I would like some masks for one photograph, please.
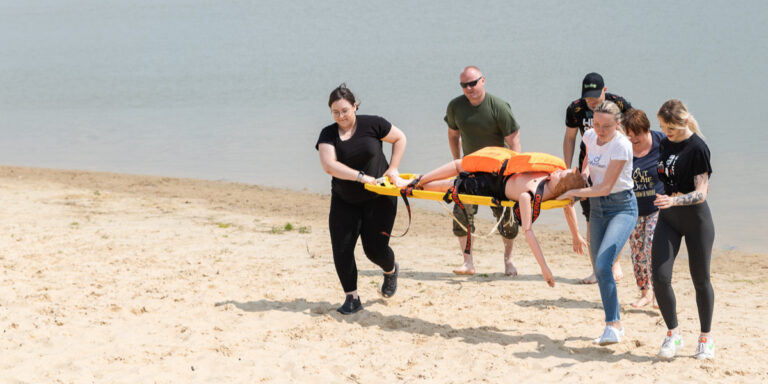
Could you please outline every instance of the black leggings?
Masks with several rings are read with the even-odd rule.
[[[701,330],[702,333],[710,332],[714,306],[714,294],[710,279],[710,266],[711,254],[714,238],[714,226],[708,205],[706,201],[700,204],[689,206],[679,206],[661,210],[655,231],[652,246],[652,274],[654,291],[661,312],[668,329],[675,329],[678,325],[676,310],[676,300],[671,284],[674,261],[679,251],[682,237],[685,237],[685,241],[688,252],[689,268],[695,290]]]
[[[380,196],[369,201],[357,204],[351,204],[333,194],[331,201],[329,220],[329,224],[335,268],[345,293],[357,290],[357,269],[354,255],[354,251],[358,236],[362,238],[363,249],[368,259],[387,272],[394,269],[395,258],[392,250],[389,246],[390,237],[386,236],[381,232],[391,233],[397,210],[397,197],[385,196]]]

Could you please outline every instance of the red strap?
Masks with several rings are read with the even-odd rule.
[[[406,207],[408,214],[408,224],[405,230],[402,234],[398,235],[392,235],[386,232],[382,231],[382,234],[389,237],[402,237],[407,234],[411,224],[412,215],[411,214],[411,210],[408,199],[407,200],[407,195],[412,195],[412,188],[404,187],[406,188],[401,189],[400,192]]]
[[[546,178],[537,185],[536,193],[532,197],[532,218],[531,223],[535,222],[535,221],[539,216],[541,212],[541,207],[543,200],[543,192],[545,184],[550,178]],[[514,217],[518,224],[522,224],[521,220],[520,207],[517,201],[513,207],[513,211]]]

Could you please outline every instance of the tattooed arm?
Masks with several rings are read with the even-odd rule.
[[[696,189],[694,191],[684,195],[672,197],[665,195],[658,195],[654,203],[654,204],[661,209],[665,209],[674,206],[682,206],[699,204],[705,201],[708,193],[708,173],[702,173],[694,177],[694,184]]]
[[[675,197],[673,199],[673,205],[678,206],[689,205],[693,205],[698,204],[706,200],[708,189],[708,173],[702,173],[694,177],[694,184],[696,188],[694,191],[684,195]]]

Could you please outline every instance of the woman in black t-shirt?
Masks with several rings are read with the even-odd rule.
[[[358,105],[352,92],[343,83],[331,92],[328,104],[335,122],[322,130],[316,145],[323,170],[332,176],[332,193],[329,217],[329,226],[335,267],[346,296],[344,304],[336,310],[343,314],[351,314],[363,309],[357,291],[357,269],[353,252],[359,236],[362,240],[363,249],[367,257],[384,270],[384,280],[381,287],[381,294],[385,297],[391,297],[396,291],[399,266],[389,245],[389,235],[393,226],[397,208],[397,198],[390,196],[381,196],[365,190],[363,184],[375,184],[377,177],[388,176],[393,179],[398,176],[398,166],[406,148],[406,138],[402,131],[380,116],[356,115]],[[392,143],[391,164],[388,164],[382,149],[382,142]]]
[[[664,103],[657,114],[662,130],[667,137],[660,143],[660,156],[657,169],[659,177],[664,184],[664,195],[657,195],[654,204],[661,210],[655,232],[652,248],[652,275],[654,292],[668,331],[658,355],[663,358],[672,358],[683,345],[676,312],[676,301],[671,282],[673,267],[683,236],[688,250],[689,268],[695,291],[701,330],[698,347],[694,357],[698,359],[714,359],[714,345],[710,334],[714,303],[714,294],[710,279],[710,264],[714,235],[714,226],[706,198],[708,193],[709,179],[712,172],[709,149],[703,140],[697,122],[681,101],[673,99]]]

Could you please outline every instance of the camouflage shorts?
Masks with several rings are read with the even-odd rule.
[[[499,233],[506,239],[513,239],[517,236],[519,227],[512,217],[511,214],[511,208],[508,208],[504,215],[504,219],[499,223],[498,228]],[[454,205],[453,214],[464,226],[470,228],[473,234],[475,232],[474,217],[478,211],[478,206],[466,204],[467,215],[464,214],[463,210],[456,205]],[[453,232],[455,236],[467,236],[467,233],[454,219],[453,224]],[[503,207],[491,207],[495,220],[498,221],[503,211]]]

